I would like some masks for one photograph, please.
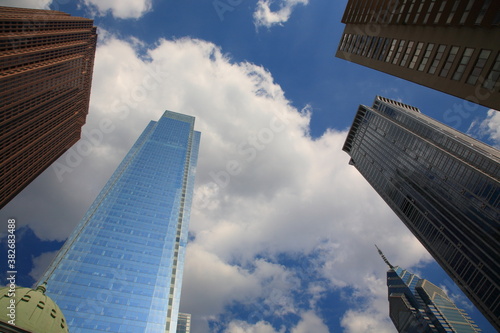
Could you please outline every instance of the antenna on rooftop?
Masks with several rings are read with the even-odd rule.
[[[382,258],[387,265],[392,269],[395,267],[393,266],[392,266],[386,257],[383,253],[377,246],[375,243],[375,246],[377,249]]]

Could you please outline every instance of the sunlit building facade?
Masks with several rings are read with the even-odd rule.
[[[346,25],[335,56],[407,80],[495,109],[500,111],[500,32],[500,1],[490,0],[418,0],[375,0],[371,1],[359,0],[349,0],[341,22]]]
[[[452,300],[447,296],[446,292],[429,281],[421,278],[414,274],[398,266],[392,266],[387,260],[380,250],[378,250],[389,267],[387,274],[388,297],[389,303],[389,315],[398,332],[407,333],[476,333],[481,331],[464,310],[458,308]]]
[[[111,177],[63,247],[41,280],[47,282],[47,293],[59,306],[65,315],[70,332],[163,332],[172,333],[176,331],[189,222],[200,137],[200,133],[194,130],[194,117],[166,111],[159,121],[149,124]]]
[[[343,148],[351,157],[350,161],[393,210],[461,289],[496,328],[500,328],[500,217],[500,152],[493,148],[422,114],[418,108],[377,96],[372,107],[360,105]]]
[[[58,11],[0,7],[0,143],[0,208],[6,204],[68,149],[81,138],[81,128],[85,123],[89,107],[94,58],[96,49],[97,34],[92,20],[74,16]]]

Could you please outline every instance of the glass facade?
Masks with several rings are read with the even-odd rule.
[[[500,325],[500,223],[500,154],[498,150],[465,135],[422,114],[417,108],[378,96],[372,107],[360,106],[343,148],[351,157],[350,164],[354,165],[457,284],[492,324],[498,329]]]
[[[427,280],[421,278],[397,266],[391,268],[387,273],[388,298],[389,300],[390,316],[398,332],[413,333],[444,333],[448,332],[465,333],[475,333],[481,331],[464,311],[458,308],[448,297],[444,291]]]
[[[194,130],[194,117],[166,111],[159,121],[150,123],[118,167],[40,281],[47,281],[47,294],[59,305],[65,316],[71,332],[176,332],[185,251],[188,238],[188,227],[200,137],[200,133]]]

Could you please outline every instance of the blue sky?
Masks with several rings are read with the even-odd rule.
[[[191,241],[187,252],[181,310],[193,314],[193,332],[267,333],[282,332],[395,332],[388,313],[385,267],[373,244],[380,245],[392,263],[411,270],[445,288],[487,333],[494,331],[354,168],[348,165],[348,156],[340,150],[359,103],[370,105],[377,94],[419,107],[425,114],[498,147],[500,143],[500,118],[497,113],[445,94],[333,57],[344,26],[340,22],[347,1],[315,0],[156,0],[102,1],[0,0],[0,4],[23,4],[28,7],[57,9],[74,15],[94,18],[99,33],[90,109],[82,140],[39,177],[0,212],[1,220],[17,218],[21,282],[34,284],[149,120],[158,118],[165,109],[197,116],[196,129],[203,132],[191,224]],[[101,131],[103,118],[111,123],[109,130]]]

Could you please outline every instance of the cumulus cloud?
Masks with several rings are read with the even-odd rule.
[[[276,3],[272,0],[258,0],[257,7],[253,15],[254,19],[254,24],[258,27],[263,26],[269,28],[275,25],[281,25],[288,21],[295,6],[300,4],[307,5],[309,0],[278,0],[279,3]],[[273,11],[271,8],[273,6],[278,7],[278,9]]]
[[[127,1],[119,0],[84,0],[84,4],[90,8],[94,15],[104,16],[110,13],[116,18],[125,19],[137,19],[141,17],[146,13],[152,9],[152,0],[125,0]]]
[[[49,9],[50,6],[52,2],[52,0],[3,0],[0,2],[0,6],[18,7],[21,8],[42,9]]]
[[[285,332],[284,327],[281,331],[276,331],[273,326],[268,323],[263,321],[259,321],[259,322],[253,325],[247,323],[243,321],[234,321],[230,323],[224,333],[280,333]]]
[[[47,252],[43,253],[39,256],[34,258],[33,261],[33,268],[29,274],[36,282],[43,275],[46,269],[50,264],[58,252],[59,251],[54,251],[50,252]]]
[[[364,327],[386,327],[385,267],[372,244],[377,243],[394,263],[409,267],[429,258],[427,253],[356,170],[348,164],[349,157],[341,149],[347,133],[330,129],[318,138],[310,138],[309,131],[311,113],[308,105],[301,110],[294,108],[268,70],[249,62],[235,62],[213,43],[195,39],[160,40],[149,48],[138,41],[120,39],[107,33],[101,33],[96,56],[90,110],[81,140],[2,211],[16,217],[20,227],[26,223],[43,239],[63,239],[68,236],[123,157],[150,120],[157,120],[166,109],[196,116],[196,127],[202,134],[190,228],[193,239],[187,250],[181,310],[193,314],[193,332],[208,332],[210,323],[219,321],[228,307],[237,304],[252,308],[259,320],[229,318],[222,328],[234,332],[274,332],[283,326],[295,333],[306,332],[306,327],[315,327],[315,332],[328,332],[315,307],[327,289],[338,289],[348,286],[359,297],[367,297],[366,307],[352,309],[346,313],[342,322],[346,328],[356,324],[359,318],[368,321]],[[284,266],[279,260],[284,254],[301,262],[297,267]],[[292,315],[297,319],[294,323],[270,322],[267,317],[288,318]],[[403,242],[406,251],[398,250]],[[133,48],[141,45],[141,53]]]
[[[487,112],[486,118],[482,120],[477,120],[473,121],[467,132],[470,135],[480,138],[485,138],[491,141],[496,148],[500,149],[500,112],[492,109]]]
[[[301,315],[301,319],[297,326],[292,329],[290,333],[308,333],[312,332],[319,333],[329,333],[328,327],[324,323],[321,318],[318,317],[315,313],[311,311],[307,311]]]

